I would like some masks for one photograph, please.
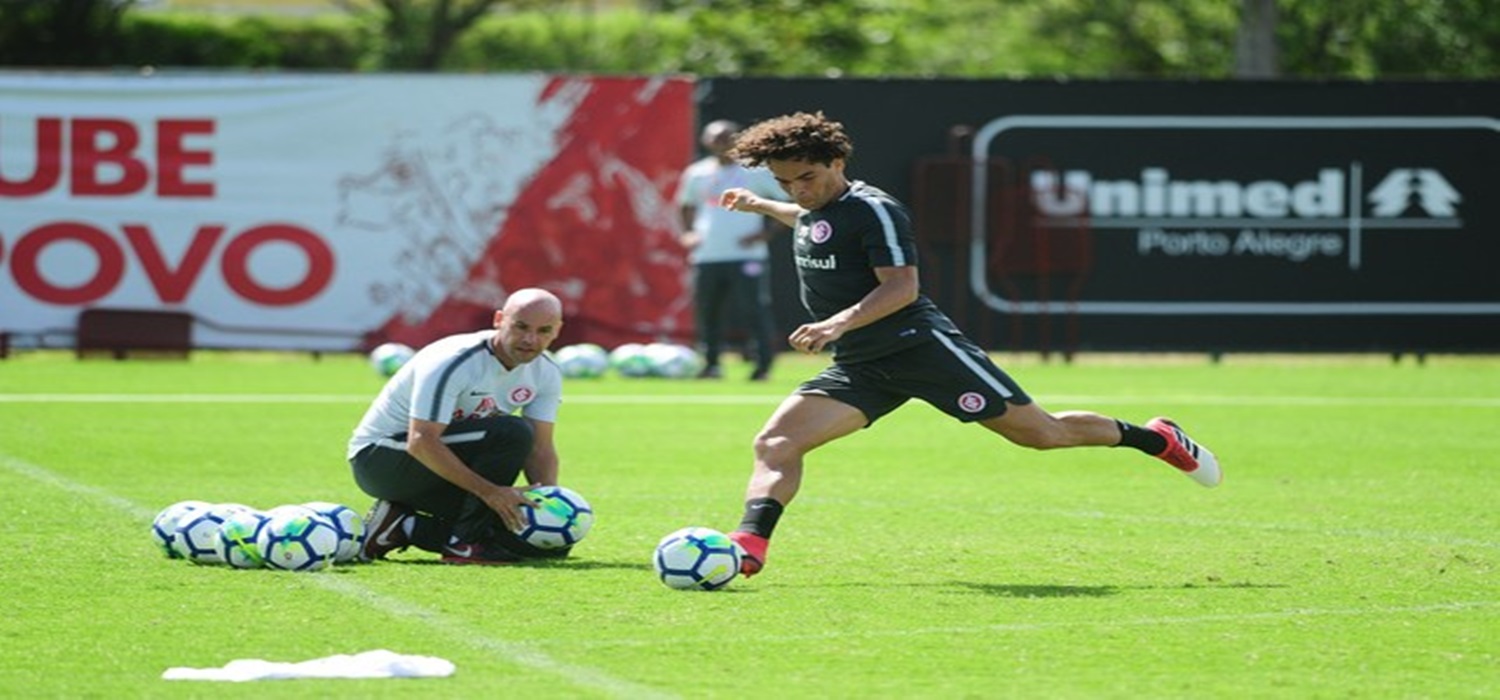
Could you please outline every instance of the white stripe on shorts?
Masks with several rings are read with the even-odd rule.
[[[983,370],[963,349],[958,347],[945,333],[932,328],[931,334],[977,376],[1003,398],[1010,399],[1014,394],[1003,384]]]

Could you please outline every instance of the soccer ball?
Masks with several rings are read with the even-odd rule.
[[[570,378],[594,378],[602,376],[610,366],[609,353],[599,345],[590,343],[568,345],[555,352],[554,357],[564,376]]]
[[[695,377],[704,365],[703,361],[693,349],[683,345],[670,343],[652,343],[646,347],[646,354],[651,366],[652,374],[666,378],[679,379]]]
[[[242,504],[234,503],[219,503],[187,512],[178,520],[175,530],[175,538],[172,544],[175,551],[182,557],[199,564],[219,564],[224,562],[219,553],[218,544],[219,535],[222,524],[236,513],[250,508]]]
[[[525,492],[532,505],[521,507],[525,522],[518,534],[525,542],[542,549],[559,549],[575,545],[587,535],[594,522],[594,515],[589,503],[579,494],[562,486],[544,486]]]
[[[733,541],[723,533],[706,527],[686,527],[667,535],[657,545],[653,562],[655,570],[664,584],[674,589],[701,590],[715,590],[727,585],[739,574],[741,561],[739,550]]]
[[[415,351],[410,347],[401,343],[387,342],[376,347],[369,353],[369,362],[376,372],[387,378],[392,376],[415,355]]]
[[[310,502],[301,505],[325,517],[335,526],[339,536],[339,543],[335,557],[336,563],[346,563],[354,560],[362,547],[365,536],[365,525],[362,517],[349,507],[341,504],[326,502]]]
[[[177,538],[176,529],[179,520],[189,512],[209,507],[210,503],[200,500],[185,500],[173,504],[160,511],[153,521],[151,528],[153,539],[165,556],[171,559],[179,559],[185,557],[173,545]]]
[[[326,568],[333,563],[339,547],[339,536],[337,528],[326,517],[314,513],[282,512],[271,516],[257,537],[257,547],[266,564],[271,568],[290,571],[314,571]]]
[[[258,535],[270,518],[265,513],[251,509],[246,509],[234,513],[220,525],[219,536],[215,541],[218,558],[234,568],[245,569],[260,568],[264,563],[257,544]]]
[[[627,343],[615,348],[609,355],[610,366],[623,377],[636,378],[650,376],[652,369],[650,358],[646,354],[644,345],[637,343]]]

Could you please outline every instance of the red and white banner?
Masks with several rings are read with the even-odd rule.
[[[605,344],[689,335],[692,321],[686,257],[675,241],[673,193],[678,174],[693,155],[692,82],[686,79],[519,76],[0,76],[0,327],[17,341],[72,330],[82,309],[94,307],[186,311],[194,315],[196,345],[341,350],[388,338],[417,346],[444,334],[484,327],[509,290],[538,285],[559,293],[566,305],[565,340]]]

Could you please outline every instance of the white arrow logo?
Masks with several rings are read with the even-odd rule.
[[[1437,170],[1400,168],[1393,171],[1369,193],[1368,200],[1373,206],[1372,215],[1380,217],[1398,217],[1415,205],[1430,217],[1453,217],[1456,213],[1455,205],[1462,201],[1462,197]]]

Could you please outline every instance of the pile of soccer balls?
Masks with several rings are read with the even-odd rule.
[[[316,571],[341,563],[356,562],[365,535],[363,519],[347,506],[329,502],[311,502],[298,505],[284,505],[263,511],[239,503],[212,503],[196,500],[175,503],[162,510],[154,519],[151,529],[154,542],[167,557],[207,565],[225,564],[240,569],[266,568],[289,571]]]
[[[611,351],[592,343],[580,343],[556,349],[552,354],[565,377],[586,379],[602,377],[612,371],[622,377],[682,379],[695,377],[704,367],[704,359],[692,348],[676,343],[655,342],[651,343],[625,343]],[[376,373],[385,378],[391,377],[415,355],[415,349],[400,343],[388,342],[375,347],[368,355],[369,363]]]
[[[166,557],[207,565],[227,565],[241,569],[267,568],[290,571],[316,571],[338,564],[357,562],[366,534],[363,519],[347,506],[329,502],[311,502],[298,505],[284,505],[264,511],[241,504],[190,500],[171,504],[156,516],[151,527],[154,542]],[[527,542],[541,549],[554,549],[574,546],[588,534],[595,520],[592,508],[580,494],[561,486],[544,486],[525,492],[530,504],[522,507],[526,522],[517,534]]]
[[[585,343],[560,347],[553,355],[566,378],[595,378],[603,376],[612,370],[621,377],[683,379],[694,377],[704,368],[704,361],[695,350],[684,345],[661,342],[648,343],[626,343],[609,352],[597,344]]]

